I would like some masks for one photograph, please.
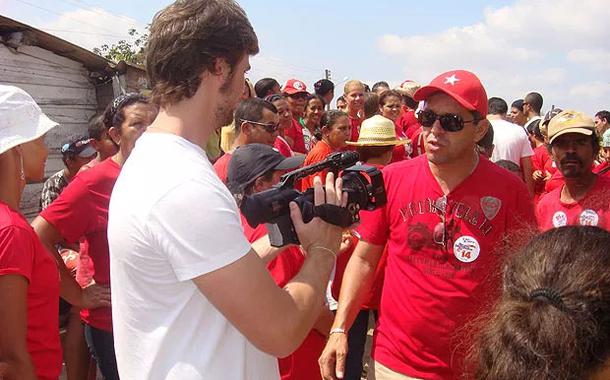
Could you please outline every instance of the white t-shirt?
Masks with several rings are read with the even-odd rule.
[[[146,133],[138,141],[115,185],[110,202],[108,230],[110,257],[115,351],[120,376],[124,379],[141,380],[171,379],[176,380],[222,379],[265,380],[279,378],[277,360],[253,346],[208,300],[198,289],[192,279],[225,266],[243,257],[251,248],[244,236],[235,201],[227,189],[220,181],[202,149],[184,139],[172,134]]]
[[[491,160],[495,162],[501,160],[509,160],[521,166],[521,159],[527,157],[533,156],[533,150],[526,132],[523,127],[501,119],[491,119],[490,122],[493,128],[494,135],[493,144],[495,145]]]

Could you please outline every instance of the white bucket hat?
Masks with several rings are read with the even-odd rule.
[[[16,146],[37,139],[59,124],[47,117],[30,95],[18,87],[0,84],[0,155]]]

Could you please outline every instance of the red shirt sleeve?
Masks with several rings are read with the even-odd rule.
[[[95,229],[95,223],[98,213],[93,202],[92,202],[87,184],[76,177],[64,190],[56,200],[47,208],[41,212],[40,216],[42,217],[56,228],[62,237],[69,243],[76,243],[89,231]]]
[[[371,244],[380,245],[385,245],[389,236],[389,231],[386,210],[387,205],[376,209],[372,211],[360,211],[360,217],[361,221],[359,226],[356,229],[360,239]]]
[[[30,283],[34,262],[34,255],[35,249],[32,243],[32,236],[21,228],[13,226],[9,226],[0,230],[0,275],[18,274],[24,276]]]

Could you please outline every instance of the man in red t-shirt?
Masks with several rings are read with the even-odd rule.
[[[232,193],[237,199],[266,190],[279,182],[280,176],[289,170],[299,167],[303,162],[305,156],[286,158],[274,149],[262,144],[251,144],[240,147],[236,150],[229,166],[228,175],[228,186]],[[312,329],[297,350],[287,357],[278,359],[278,363],[282,380],[311,380],[320,379],[320,373],[317,364],[317,360],[323,349],[333,316],[329,309],[325,308]],[[246,238],[252,244],[263,261],[267,264],[267,268],[278,286],[283,287],[298,274],[304,262],[304,256],[299,247],[293,246],[278,248],[273,248],[268,244],[267,229],[265,225],[259,225],[253,229],[242,216],[242,224]]]
[[[610,178],[598,175],[592,171],[594,161],[600,149],[595,131],[595,125],[593,119],[580,112],[567,110],[554,117],[549,124],[548,131],[551,153],[563,178],[563,184],[542,198],[537,207],[537,218],[539,228],[544,231],[550,229],[567,225],[591,225],[610,230]]]
[[[284,131],[286,139],[291,146],[292,150],[299,153],[307,154],[303,135],[302,126],[299,121],[303,117],[308,96],[309,96],[306,85],[302,81],[295,79],[289,79],[283,87],[282,92],[287,101],[292,117],[291,127]]]
[[[409,378],[440,380],[457,379],[463,374],[463,360],[471,333],[465,329],[487,303],[498,295],[500,266],[508,242],[519,241],[535,222],[531,199],[524,184],[520,179],[475,153],[475,143],[485,135],[489,123],[482,122],[487,114],[487,95],[478,78],[472,73],[462,70],[454,70],[441,75],[415,93],[415,100],[427,102],[419,117],[426,145],[426,154],[414,159],[389,165],[383,171],[388,203],[374,212],[361,212],[360,239],[344,275],[338,309],[329,340],[319,363],[325,379],[342,378],[345,352],[347,347],[345,332],[349,329],[374,278],[375,268],[387,243],[387,258],[379,321],[374,337],[370,370],[378,379]]]
[[[227,152],[214,163],[214,169],[223,183],[227,184],[227,175],[229,163],[231,161],[232,153],[240,146],[248,144],[257,143],[273,146],[278,135],[279,131],[279,117],[277,113],[277,109],[271,102],[258,98],[249,98],[240,102],[235,112],[235,120],[236,136],[231,150]]]

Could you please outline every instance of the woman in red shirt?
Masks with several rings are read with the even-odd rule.
[[[139,94],[126,94],[118,97],[104,111],[104,123],[108,129],[108,134],[119,147],[118,153],[92,168],[78,175],[64,190],[57,199],[31,223],[43,243],[50,249],[59,242],[64,241],[74,243],[82,240],[81,249],[81,257],[89,257],[91,265],[87,270],[96,284],[110,286],[109,250],[107,237],[108,209],[112,190],[122,167],[135,145],[136,141],[156,117],[157,108],[149,102],[147,98]],[[106,307],[93,310],[87,308],[81,309],[81,319],[85,324],[85,336],[91,353],[95,357],[103,377],[107,380],[119,380],[114,351],[112,328],[111,307]],[[84,278],[85,283],[91,282]]]
[[[347,146],[346,142],[350,137],[350,126],[347,114],[341,111],[336,110],[332,110],[324,113],[321,120],[321,124],[322,140],[318,142],[308,154],[303,165],[307,166],[324,160],[327,156],[344,148]],[[313,187],[313,181],[315,176],[326,177],[326,171],[322,171],[302,179],[302,190]]]
[[[281,94],[273,94],[265,97],[265,100],[269,101],[276,107],[279,118],[278,127],[278,135],[274,143],[273,147],[277,149],[280,153],[286,157],[290,157],[301,154],[293,151],[290,145],[286,139],[285,133],[287,129],[291,127],[292,123],[292,117],[286,100]]]
[[[282,89],[282,92],[288,104],[288,106],[292,115],[291,126],[285,130],[285,136],[293,151],[305,154],[307,153],[305,146],[303,135],[303,128],[299,122],[299,121],[303,116],[307,99],[309,95],[306,86],[302,81],[295,79],[291,79],[286,82]]]
[[[379,98],[379,110],[381,115],[394,123],[395,127],[396,136],[401,140],[409,141],[406,134],[406,130],[404,131],[398,122],[401,115],[402,101],[402,97],[401,93],[395,90],[387,90],[382,92]],[[392,155],[391,162],[397,162],[406,159],[410,153],[410,149],[405,149],[405,143],[394,146]]]
[[[29,94],[14,86],[0,85],[0,177],[0,273],[0,362],[2,366],[1,378],[5,380],[31,380],[35,379],[46,380],[57,379],[61,369],[61,353],[58,324],[58,302],[60,294],[60,277],[55,259],[44,247],[27,221],[19,211],[19,203],[27,181],[40,182],[44,176],[44,167],[48,152],[44,139],[47,132],[58,125],[44,114]],[[100,304],[85,298],[79,288],[66,286],[62,283],[62,296],[75,304],[93,306]],[[106,298],[102,303],[108,305],[110,299]]]
[[[349,80],[344,87],[344,94],[343,96],[347,104],[347,112],[351,129],[349,141],[356,141],[358,138],[360,127],[363,119],[364,96],[365,88],[362,82],[355,80]]]
[[[314,95],[310,95],[305,106],[304,116],[299,121],[302,127],[304,141],[307,152],[311,151],[311,150],[319,140],[319,132],[321,116],[324,111],[324,102],[321,97]]]

